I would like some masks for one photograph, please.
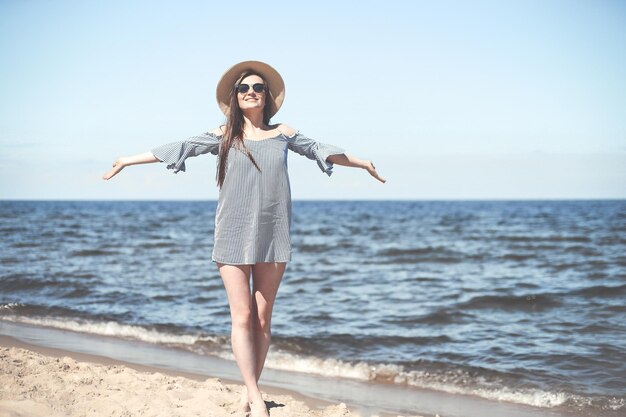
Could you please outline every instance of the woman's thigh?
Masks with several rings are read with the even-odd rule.
[[[286,269],[286,262],[272,262],[270,263],[258,263],[252,266],[253,294],[258,310],[259,314],[267,313],[271,313],[271,309],[274,303],[280,283]]]
[[[226,290],[232,317],[242,314],[250,314],[251,310],[250,277],[251,269],[251,265],[232,265],[217,263],[218,268]]]

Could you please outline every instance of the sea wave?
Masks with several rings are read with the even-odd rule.
[[[155,344],[174,345],[193,345],[200,342],[206,345],[210,344],[221,347],[224,343],[224,337],[198,334],[176,334],[160,331],[156,329],[137,325],[120,324],[114,321],[103,321],[101,322],[78,318],[74,319],[70,319],[63,317],[39,317],[35,316],[29,317],[17,315],[2,315],[0,319],[13,322],[73,331],[95,335],[117,337],[141,341]],[[11,303],[0,306],[0,310],[11,310],[21,306],[20,303]]]
[[[285,350],[274,345],[268,353],[265,366],[269,368],[328,377],[336,377],[384,383],[388,383],[434,390],[455,394],[472,395],[491,400],[502,401],[545,408],[562,407],[578,410],[584,409],[614,411],[626,410],[626,397],[592,396],[562,391],[553,391],[536,388],[506,386],[501,377],[495,377],[488,372],[484,375],[475,370],[455,369],[448,365],[443,369],[407,369],[403,364],[375,363],[363,361],[344,361],[339,359],[319,357]],[[112,321],[97,321],[79,318],[26,316],[11,313],[25,306],[19,303],[0,304],[1,320],[73,331],[96,335],[116,337],[180,348],[200,354],[212,355],[229,360],[234,360],[228,336],[207,334],[202,332],[177,334],[147,326],[123,324]],[[284,342],[281,346],[290,345]]]

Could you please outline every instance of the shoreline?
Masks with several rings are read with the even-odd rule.
[[[241,382],[224,378],[217,378],[191,372],[168,369],[123,361],[104,356],[71,351],[30,344],[10,336],[0,335],[0,351],[3,356],[8,354],[8,361],[23,363],[26,357],[34,357],[39,362],[51,362],[69,365],[72,370],[87,370],[90,375],[94,373],[95,368],[107,368],[124,369],[124,373],[150,375],[165,375],[163,383],[170,384],[177,382],[182,378],[199,383],[205,383],[210,382],[209,386],[203,388],[209,390],[217,386],[220,390],[225,388],[232,395],[224,395],[234,402],[239,398],[239,389],[243,388]],[[288,398],[287,404],[297,403],[298,412],[303,411],[302,403],[314,411],[319,411],[321,416],[341,416],[360,417],[349,412],[344,404],[335,404],[319,399],[305,396],[298,392],[269,386],[261,386],[264,397],[271,397]],[[7,400],[0,396],[0,416],[4,416],[15,403],[25,401],[19,398]],[[33,413],[41,404],[26,405],[26,413]],[[229,401],[222,401],[221,406],[228,412],[228,407],[223,407]],[[4,373],[0,379],[7,377],[9,373]],[[322,411],[329,408],[333,411],[329,411]],[[195,415],[184,413],[180,415]],[[275,402],[269,400],[270,405]],[[6,415],[14,415],[10,413]]]
[[[450,417],[568,417],[581,415],[558,410],[533,407],[510,403],[492,401],[470,396],[396,386],[389,384],[340,378],[327,378],[266,368],[259,383],[263,393],[270,397],[280,399],[282,405],[270,410],[272,416],[301,415],[360,417],[433,416]],[[242,386],[235,362],[142,342],[22,324],[0,320],[0,346],[7,348],[19,348],[51,358],[71,358],[81,364],[90,363],[85,372],[89,375],[99,366],[122,368],[136,379],[146,372],[175,380],[183,377],[192,396],[198,393],[196,384],[210,380],[225,385],[231,392],[238,391]],[[223,398],[219,401],[226,404],[239,398]],[[138,391],[146,390],[146,381],[138,386]],[[101,395],[92,390],[90,395]],[[6,399],[3,395],[0,405]],[[150,393],[145,400],[149,402]],[[290,414],[284,414],[286,408]],[[0,409],[0,417],[4,416]]]

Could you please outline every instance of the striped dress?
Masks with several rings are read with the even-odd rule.
[[[328,175],[332,174],[333,164],[325,159],[329,156],[346,152],[342,148],[315,141],[298,132],[289,137],[282,133],[274,137],[260,140],[245,139],[245,143],[262,172],[259,172],[244,151],[234,148],[229,149],[227,168],[224,182],[220,192],[216,211],[214,243],[211,261],[234,265],[253,264],[260,262],[287,262],[291,260],[291,243],[290,234],[292,213],[291,208],[291,194],[287,163],[288,149],[317,162],[320,169]],[[175,173],[185,170],[185,159],[207,153],[219,155],[222,136],[207,132],[187,139],[170,143],[151,149],[153,155]]]

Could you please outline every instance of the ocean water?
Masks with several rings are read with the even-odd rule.
[[[626,416],[626,200],[600,201],[293,201],[292,256],[279,290],[272,321],[273,339],[266,367],[421,387],[597,416]],[[0,201],[0,319],[145,341],[231,359],[229,309],[222,282],[211,256],[216,201],[183,202],[52,202]]]

